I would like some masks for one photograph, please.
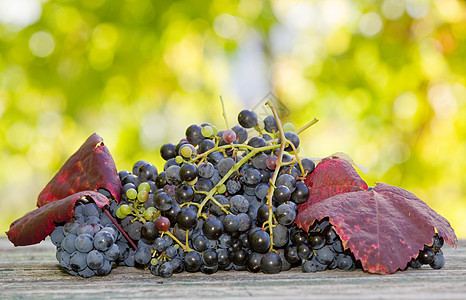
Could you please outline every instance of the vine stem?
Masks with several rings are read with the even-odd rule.
[[[195,251],[188,246],[188,242],[186,242],[186,245],[184,244],[175,236],[168,230],[162,232],[165,234],[166,234],[172,238],[176,243],[180,245],[184,251],[184,252]]]
[[[305,178],[304,168],[301,162],[301,159],[300,159],[296,148],[293,143],[288,143],[292,148],[295,155],[296,161],[298,164],[300,168],[301,173],[301,177]]]
[[[248,145],[236,144],[226,144],[228,145],[218,146],[217,146],[203,153],[198,155],[190,160],[190,162],[194,162],[201,158],[201,160],[206,157],[211,153],[217,151],[223,151],[231,148],[234,149],[243,150],[247,150],[251,151],[257,148],[255,148]]]
[[[220,95],[219,97],[222,105],[222,109],[223,113],[222,114],[224,118],[226,123],[227,129],[230,129],[227,118],[226,113],[224,102],[222,96]]]
[[[198,218],[202,214],[202,210],[205,205],[209,200],[212,201],[220,207],[224,212],[228,213],[228,211],[224,209],[223,205],[218,202],[213,196],[217,191],[220,186],[224,184],[229,177],[235,172],[238,171],[241,166],[251,158],[258,153],[261,152],[278,148],[278,145],[272,145],[259,148],[254,148],[245,156],[232,167],[223,177],[217,184],[214,188],[211,189],[204,199],[199,205],[198,214]]]
[[[279,151],[277,155],[277,159],[275,163],[276,165],[274,172],[271,179],[271,184],[267,196],[267,203],[269,207],[269,214],[268,221],[264,222],[263,227],[268,225],[271,241],[270,251],[274,251],[273,246],[274,245],[273,240],[273,208],[272,199],[273,193],[275,189],[275,184],[282,162],[282,158],[285,147],[287,141],[285,138],[283,129],[282,125],[275,108],[272,102],[269,99],[266,103],[270,108],[275,118],[280,135],[281,142]]]
[[[296,130],[296,134],[298,134],[298,135],[309,128],[310,127],[315,124],[319,121],[317,118],[315,118],[308,123],[302,127],[300,129]]]

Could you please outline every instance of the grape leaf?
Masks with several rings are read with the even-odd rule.
[[[91,190],[96,190],[99,188],[107,189],[118,202],[121,189],[121,183],[119,179],[114,161],[109,151],[100,136],[94,133],[83,144],[65,163],[58,172],[45,187],[38,196],[37,205],[39,207],[57,200],[62,199],[77,192]]]
[[[307,202],[304,203],[299,206],[299,211],[302,211],[311,205],[319,202],[325,199],[338,194],[357,191],[367,190],[368,186],[367,185],[354,168],[347,160],[333,156],[333,157],[324,158],[320,163],[318,163],[315,169],[305,180],[305,184],[308,186],[310,195]]]
[[[364,270],[372,273],[391,274],[400,269],[404,269],[411,258],[416,257],[425,244],[432,245],[432,238],[436,230],[449,245],[456,246],[457,240],[456,236],[448,221],[433,210],[424,202],[413,194],[401,188],[382,183],[378,183],[373,189],[345,192],[340,188],[333,189],[328,185],[326,189],[330,193],[314,193],[310,196],[308,205],[303,204],[295,221],[299,227],[307,231],[314,221],[327,217],[342,240],[344,247],[352,251],[356,259],[360,259]],[[353,173],[346,168],[344,163],[333,162],[332,166],[341,166],[344,170],[333,172],[340,175],[345,172]],[[347,185],[337,180],[339,187]],[[350,181],[354,180],[353,175],[349,175]],[[310,189],[315,187],[310,185]]]
[[[30,212],[13,222],[10,226],[10,230],[6,233],[10,241],[16,246],[24,246],[38,243],[45,239],[53,230],[56,224],[68,221],[71,219],[74,214],[74,209],[76,202],[84,197],[87,199],[91,199],[101,208],[109,203],[109,199],[100,193],[92,191],[82,191],[69,196],[63,199],[46,204]]]

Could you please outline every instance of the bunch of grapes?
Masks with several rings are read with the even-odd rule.
[[[163,171],[159,173],[155,166],[146,161],[139,161],[134,164],[132,171],[119,171],[122,186],[122,201],[115,211],[115,216],[121,220],[121,225],[138,247],[134,255],[136,264],[149,267],[153,273],[163,276],[184,270],[193,272],[198,271],[210,274],[219,270],[248,270],[255,272],[276,273],[297,264],[294,258],[286,259],[287,250],[293,247],[291,236],[297,230],[293,223],[297,213],[297,205],[307,200],[309,191],[303,180],[315,167],[314,162],[309,158],[300,159],[297,153],[300,141],[292,123],[282,125],[275,114],[260,120],[251,110],[242,110],[238,116],[238,125],[220,132],[213,124],[192,125],[187,128],[185,138],[176,144],[169,143],[161,146],[161,155],[166,161]]]
[[[136,161],[131,171],[122,170],[118,173],[122,186],[120,203],[111,200],[108,215],[103,213],[93,204],[77,205],[75,219],[63,226],[57,226],[51,236],[57,248],[57,257],[61,266],[73,274],[85,277],[108,274],[113,264],[149,269],[152,274],[165,277],[185,271],[212,274],[220,270],[230,270],[271,273],[276,273],[295,267],[301,267],[304,272],[313,272],[335,269],[347,270],[362,267],[348,248],[344,249],[342,242],[327,217],[314,223],[307,232],[294,225],[299,205],[309,198],[309,190],[303,180],[314,171],[315,165],[311,159],[298,157],[300,140],[297,134],[316,122],[314,121],[297,131],[292,123],[282,125],[272,105],[272,114],[259,121],[256,114],[249,110],[242,110],[238,116],[238,125],[220,132],[213,124],[192,125],[187,128],[185,137],[177,143],[165,143],[159,151],[165,162],[162,173],[152,164],[144,160]],[[441,250],[444,241],[436,235],[432,246],[427,246],[407,265],[416,269],[423,264],[429,264],[434,268],[441,268],[445,262]],[[107,191],[100,191],[111,198]]]
[[[87,278],[96,275],[102,276],[110,273],[114,264],[124,260],[128,255],[130,249],[127,241],[110,219],[95,203],[89,202],[84,198],[75,206],[73,219],[66,223],[56,226],[50,235],[52,243],[57,247],[56,253],[56,257],[61,267],[69,273],[73,275],[77,275]]]
[[[424,249],[420,251],[418,256],[416,259],[412,259],[408,264],[407,267],[418,269],[423,265],[430,265],[434,269],[438,269],[442,268],[445,264],[445,259],[443,253],[441,249],[444,243],[443,238],[436,233],[433,238],[433,243],[431,246],[427,245],[424,245]]]

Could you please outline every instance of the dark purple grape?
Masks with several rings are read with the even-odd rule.
[[[165,176],[165,171],[159,173],[156,178],[155,180],[155,184],[158,189],[163,188],[167,183]]]
[[[154,206],[158,209],[162,211],[166,211],[170,209],[172,207],[173,201],[171,197],[166,193],[164,192],[159,192],[161,193],[157,193],[154,198]]]
[[[180,172],[180,176],[183,181],[187,181],[188,182],[193,180],[197,177],[198,173],[198,170],[196,165],[191,163],[184,163],[181,165]]]
[[[176,221],[178,225],[179,225],[181,229],[186,230],[193,228],[196,225],[197,221],[197,212],[192,209],[188,207],[183,207],[176,217]]]
[[[268,251],[271,245],[271,241],[270,236],[266,231],[262,230],[256,230],[256,231],[252,233],[249,237],[249,243],[252,250],[259,253],[264,253]]]
[[[163,145],[162,146],[160,149],[160,153],[163,159],[166,160],[173,158],[175,158],[176,155],[175,150],[176,145],[172,143],[168,143]]]
[[[234,264],[238,266],[245,266],[247,261],[248,254],[246,250],[242,249],[232,252],[231,259]]]
[[[202,226],[202,230],[204,234],[208,239],[215,240],[219,238],[222,234],[224,229],[223,228],[222,222],[221,222],[217,219],[215,217],[211,217],[204,221],[203,225]]]
[[[244,143],[247,139],[248,138],[248,134],[245,128],[244,128],[241,126],[237,125],[232,128],[236,135],[236,139],[239,144],[240,144]]]
[[[204,251],[202,255],[202,260],[203,264],[209,267],[212,267],[217,266],[218,262],[218,255],[216,251],[214,250],[209,249],[209,250]]]
[[[262,254],[255,252],[253,252],[249,254],[247,261],[247,267],[250,272],[257,273],[261,271],[261,264]]]
[[[241,126],[245,128],[251,128],[257,125],[258,121],[257,115],[253,111],[245,109],[246,110],[242,110],[238,115],[238,121]]]
[[[134,175],[139,176],[139,168],[143,165],[149,162],[145,161],[146,160],[140,160],[138,161],[134,164],[132,168],[132,172]]]
[[[239,220],[239,218],[234,214],[229,214],[225,216],[222,221],[223,226],[226,233],[231,234],[237,231],[238,231],[239,225],[240,225]]]
[[[170,208],[169,210],[163,212],[163,215],[168,218],[171,223],[175,225],[176,221],[177,216],[181,210],[181,209],[178,204],[174,203],[173,203]]]
[[[194,124],[193,124],[186,129],[186,138],[188,142],[194,145],[198,145],[201,141],[205,139],[205,138],[202,134],[202,127],[198,125]]]
[[[257,137],[253,137],[248,141],[248,145],[255,148],[261,148],[267,146],[267,144],[265,140],[263,138],[259,137],[255,136]],[[268,153],[270,151],[265,151],[265,153]]]
[[[275,119],[273,115],[268,115],[264,120],[265,130],[270,133],[273,133],[278,131],[278,126]]]
[[[192,201],[194,198],[194,194],[195,196],[194,190],[191,185],[187,184],[180,184],[176,189],[175,193],[175,197],[178,203],[181,204],[183,203]]]
[[[190,251],[185,253],[184,260],[185,269],[190,272],[195,272],[199,270],[202,264],[202,260],[201,256],[198,252],[194,251]]]
[[[294,203],[299,204],[306,202],[309,196],[309,190],[305,183],[301,181],[297,181],[296,183],[295,190],[291,195],[291,199]]]
[[[282,261],[280,255],[274,252],[269,252],[265,254],[264,254],[261,259],[261,268],[265,274],[275,274],[280,272],[282,267]]]
[[[149,163],[146,163],[139,167],[138,172],[138,176],[141,182],[150,181],[155,181],[156,178],[158,174],[158,170],[157,169],[153,164]]]
[[[155,223],[153,222],[147,222],[142,226],[141,231],[141,236],[146,239],[149,240],[153,240],[158,236],[159,232]]]
[[[291,194],[290,190],[287,186],[283,185],[280,185],[275,188],[273,195],[276,200],[281,203],[283,203],[291,199]]]
[[[298,253],[297,246],[293,245],[288,245],[285,249],[285,256],[286,260],[290,263],[293,264],[297,263],[301,261],[301,259],[298,255]]]
[[[431,249],[425,249],[421,251],[420,252],[418,258],[419,262],[423,264],[429,264],[433,263],[435,254]]]
[[[205,153],[206,152],[214,148],[215,147],[215,143],[211,140],[209,139],[205,139],[201,141],[198,146],[198,150],[199,154]]]
[[[315,250],[322,248],[325,244],[326,241],[325,238],[321,232],[309,232],[308,239],[308,243],[311,248]]]
[[[301,160],[301,163],[303,167],[306,176],[310,174],[314,171],[315,167],[315,162],[308,158],[305,158]],[[295,166],[300,172],[300,168],[298,164],[295,164]],[[300,176],[303,176],[303,174],[300,174]]]

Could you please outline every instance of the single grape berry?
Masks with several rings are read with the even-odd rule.
[[[172,143],[168,143],[163,145],[162,146],[160,149],[160,153],[163,159],[166,160],[176,157],[175,150],[176,145]]]
[[[197,176],[198,174],[198,170],[196,165],[191,163],[185,163],[181,165],[180,172],[180,176],[183,181],[190,181],[194,180]]]
[[[204,221],[202,228],[202,230],[204,234],[208,239],[215,240],[219,238],[223,232],[224,228],[223,229],[223,224],[217,219],[213,217],[211,217]]]
[[[223,132],[223,137],[222,135],[223,140],[227,143],[232,143],[236,141],[236,134],[233,130],[229,129],[228,129]]]
[[[153,222],[147,222],[142,226],[141,231],[141,236],[146,239],[149,240],[154,240],[158,235],[159,231],[156,224]]]
[[[239,124],[245,128],[251,128],[257,125],[258,121],[257,115],[253,111],[245,109],[246,110],[242,110],[238,115],[238,120]]]
[[[420,262],[423,264],[429,264],[433,263],[435,254],[431,249],[425,249],[421,251],[420,252],[418,258],[419,262]]]
[[[264,120],[264,126],[266,131],[270,133],[276,132],[278,131],[278,127],[275,119],[273,115],[268,115]]]
[[[291,199],[291,194],[290,190],[287,186],[283,185],[281,185],[276,187],[273,194],[274,197],[278,202],[283,203]]]
[[[280,255],[274,252],[269,252],[262,256],[261,261],[261,269],[262,269],[264,273],[271,274],[275,274],[280,272],[282,268],[282,261]]]
[[[232,128],[236,135],[236,139],[240,145],[241,144],[244,143],[247,139],[248,138],[248,134],[245,128],[244,128],[241,126],[237,125]]]
[[[205,137],[202,134],[202,127],[198,125],[194,124],[190,126],[189,126],[186,131],[186,137],[188,142],[194,145],[198,145]]]
[[[156,226],[159,231],[165,231],[169,230],[170,226],[170,222],[168,218],[163,216],[160,216],[156,219],[155,224]]]

